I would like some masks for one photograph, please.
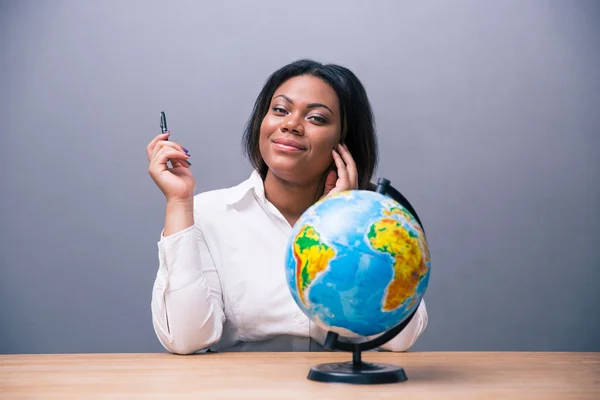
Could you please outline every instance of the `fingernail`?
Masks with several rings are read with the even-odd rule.
[[[190,161],[188,160],[185,161],[189,164],[188,165],[192,166],[190,165],[192,165]]]
[[[337,152],[336,146],[335,148],[334,146],[333,151]]]
[[[182,146],[182,148],[185,153],[189,153],[189,152],[186,148]]]

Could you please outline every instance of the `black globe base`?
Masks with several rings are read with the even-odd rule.
[[[394,365],[377,363],[365,363],[355,364],[352,362],[338,362],[332,363],[320,364],[312,367],[309,372],[308,377],[309,380],[331,383],[370,384],[383,384],[403,382],[408,379],[403,368]]]

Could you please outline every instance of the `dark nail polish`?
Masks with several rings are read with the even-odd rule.
[[[183,151],[184,151],[186,154],[190,152],[186,149],[186,148],[182,146]]]
[[[185,160],[188,164],[189,165],[191,166],[192,165],[190,161],[189,160]]]

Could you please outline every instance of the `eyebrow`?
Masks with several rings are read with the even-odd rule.
[[[335,115],[333,111],[327,106],[321,103],[311,103],[307,105],[307,108],[317,108],[321,107],[326,109],[330,111],[331,113]],[[274,99],[279,98],[277,97],[282,97],[287,101],[292,104],[294,104],[294,103],[288,96],[281,94],[279,95],[274,97]]]

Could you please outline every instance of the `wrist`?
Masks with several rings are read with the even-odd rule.
[[[189,199],[184,199],[178,200],[172,199],[167,202],[165,219],[164,234],[165,237],[185,229],[193,225],[194,221],[193,198]]]
[[[193,198],[191,195],[190,197],[182,198],[167,198],[167,202],[166,204],[167,208],[172,209],[178,209],[193,210]]]

